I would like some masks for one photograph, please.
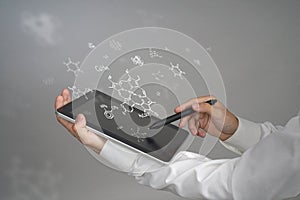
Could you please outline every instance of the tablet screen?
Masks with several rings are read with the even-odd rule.
[[[184,142],[188,136],[188,132],[171,124],[165,126],[159,130],[152,130],[147,128],[154,122],[160,119],[152,116],[150,117],[139,117],[146,113],[136,108],[131,108],[133,109],[129,116],[122,115],[122,110],[118,107],[122,102],[99,91],[94,90],[66,105],[57,111],[73,119],[81,112],[85,115],[87,122],[87,126],[99,131],[110,137],[115,139],[136,149],[165,162],[170,161],[173,156]],[[130,121],[134,121],[137,126],[133,127]],[[122,118],[121,123],[116,118]]]

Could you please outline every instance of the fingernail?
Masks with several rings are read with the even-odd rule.
[[[199,133],[202,138],[206,137],[205,136],[205,133],[203,131],[199,131],[201,132]]]

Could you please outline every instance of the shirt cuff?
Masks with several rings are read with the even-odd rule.
[[[163,164],[151,158],[120,144],[107,140],[101,151],[99,155],[98,155],[103,162],[105,164],[109,167],[113,168],[120,171],[125,172],[132,176],[140,176],[146,172],[152,171],[153,170],[158,169],[163,166]]]
[[[236,131],[231,137],[221,143],[228,149],[237,153],[241,153],[245,151],[249,148],[253,146],[260,141],[261,137],[261,131],[260,124],[249,121],[238,117],[239,123],[238,129]]]
[[[111,165],[107,167],[114,167],[114,168],[124,172],[129,172],[138,156],[138,153],[124,146],[115,143],[109,140],[107,140],[99,154],[99,156]]]

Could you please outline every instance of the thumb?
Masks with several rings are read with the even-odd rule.
[[[81,130],[86,127],[86,120],[83,114],[80,114],[76,117],[75,122],[76,129],[77,131]]]
[[[86,127],[86,120],[83,114],[78,114],[78,115],[75,120],[75,128],[77,133],[79,137],[81,142],[86,145],[89,145],[89,135],[88,137],[89,133],[87,132],[89,132]]]
[[[98,136],[94,133],[90,132],[86,127],[86,120],[83,114],[80,114],[76,117],[75,122],[75,126],[76,130],[81,142],[85,145],[91,148],[97,153],[99,153],[101,150],[106,140],[105,139]]]

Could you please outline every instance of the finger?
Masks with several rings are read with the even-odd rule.
[[[86,128],[86,122],[85,117],[81,114],[80,114],[76,117],[75,122],[74,127],[73,127],[76,132],[77,133],[79,137],[81,142],[84,144],[86,144],[88,142],[86,136],[86,132],[88,132],[88,130]]]
[[[71,100],[70,94],[68,89],[64,88],[66,89],[63,89],[62,94],[64,101],[64,105],[70,102]]]
[[[186,109],[191,107],[195,104],[200,104],[215,98],[214,96],[209,96],[211,95],[207,96],[199,97],[191,99],[188,101],[175,108],[175,112],[181,112]]]
[[[179,127],[181,127],[181,128],[185,126],[188,121],[192,116],[193,115],[188,115],[190,116],[187,116],[183,118],[182,117],[179,123]]]
[[[219,137],[221,133],[219,129],[216,127],[214,123],[212,123],[210,116],[206,115],[208,116],[203,118],[204,119],[199,119],[199,123],[198,134],[196,134],[202,137],[206,137],[204,136],[208,133],[213,136],[218,137]]]
[[[188,125],[190,132],[194,135],[198,134],[197,133],[197,125],[196,127],[197,123],[195,119],[195,117],[191,117],[189,121],[188,120]]]
[[[193,104],[192,106],[193,110],[195,110],[197,112],[202,113],[206,113],[211,114],[212,106],[210,104],[203,102],[198,104]]]
[[[73,135],[74,135],[73,127],[73,123],[70,122],[65,120],[66,119],[63,119],[57,116],[56,118],[58,122],[62,125]]]
[[[181,112],[186,109],[191,107],[192,105],[197,103],[197,98],[192,98],[194,99],[191,99],[188,101],[176,107],[174,111],[177,112],[175,113]]]
[[[63,97],[61,96],[57,96],[55,102],[55,106],[54,104],[55,109],[57,109],[63,106]]]
[[[61,118],[58,116],[56,116],[57,121],[66,128],[69,132],[73,134],[74,132],[72,128],[73,124],[72,123],[65,120],[66,119]],[[55,109],[57,109],[63,106],[63,97],[61,96],[57,96],[56,98],[55,105]]]
[[[207,115],[206,113],[200,112],[199,113],[199,118],[200,120],[205,118]]]
[[[198,131],[197,135],[203,138],[206,136],[206,131],[201,128],[199,128]]]
[[[85,145],[89,146],[90,147],[97,152],[98,151],[101,149],[104,144],[106,140],[103,139],[98,136],[94,133],[90,132],[86,127],[86,120],[84,116],[85,115],[80,114],[76,117],[75,124],[75,128],[77,133],[79,137],[81,142]]]

